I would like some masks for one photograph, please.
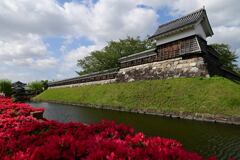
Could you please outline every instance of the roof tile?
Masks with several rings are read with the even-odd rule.
[[[184,16],[177,19],[164,24],[160,25],[157,30],[150,38],[150,39],[157,36],[173,30],[183,27],[187,25],[193,24],[194,23],[201,19],[204,14],[206,14],[206,13],[205,9],[201,9]]]

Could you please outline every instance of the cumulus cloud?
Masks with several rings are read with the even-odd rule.
[[[82,46],[80,47],[75,49],[70,51],[70,52],[63,57],[62,64],[58,73],[56,79],[62,79],[67,77],[71,77],[74,76],[73,73],[75,71],[79,71],[79,68],[77,66],[77,60],[81,59],[88,55],[89,55],[90,52],[97,50],[101,50],[106,45],[104,44],[100,44],[96,45]]]
[[[37,69],[49,69],[54,67],[58,65],[58,60],[53,57],[49,57],[49,58],[40,59],[36,60],[35,64],[32,64],[33,67]]]
[[[31,33],[35,34],[44,35],[60,34],[66,30],[67,22],[63,17],[63,9],[53,0],[43,0],[39,1],[25,0],[0,0],[0,19],[1,23],[0,28],[0,35],[8,37],[17,33],[26,34]]]
[[[26,34],[31,33],[43,36],[59,35],[60,36],[70,36],[87,37],[96,41],[117,39],[120,37],[126,36],[126,32],[130,35],[136,35],[134,26],[141,24],[142,28],[139,28],[138,35],[145,36],[151,28],[143,27],[148,25],[151,26],[156,21],[157,15],[154,10],[150,9],[137,8],[137,3],[133,0],[132,1],[124,0],[119,1],[113,0],[102,0],[93,5],[86,5],[86,3],[68,2],[61,6],[54,0],[30,1],[32,0],[15,0],[11,1],[3,0],[0,3],[0,19],[1,23],[0,28],[0,35],[8,37],[13,34],[17,33]],[[126,18],[131,21],[126,22]],[[148,20],[143,24],[143,20]]]
[[[239,27],[235,26],[233,27],[221,26],[217,26],[219,27],[214,27],[214,31],[215,35],[210,39],[210,42],[226,43],[231,44],[231,46],[235,47],[239,47],[240,49],[239,43],[240,45],[240,25]]]
[[[47,49],[46,45],[42,42],[41,38],[37,35],[30,34],[26,35],[21,35],[17,34],[11,39],[6,39],[0,38],[0,57],[1,61],[5,60],[20,59],[24,59],[30,57],[42,57],[46,55],[47,53]]]
[[[90,7],[82,4],[72,2],[64,4],[65,17],[73,24],[72,32],[75,32],[77,36],[87,37],[97,43],[104,41],[108,41],[121,38],[126,37],[126,35],[133,36],[146,36],[146,34],[153,30],[153,27],[156,22],[157,18],[156,12],[152,9],[138,8],[136,1],[123,0],[119,1],[113,0],[102,0],[97,2],[97,3]],[[136,27],[140,27],[137,29],[136,31]]]
[[[76,64],[76,62],[75,62],[77,59],[81,59],[88,55],[89,55],[89,53],[96,50],[100,50],[103,49],[104,45],[91,45],[89,46],[82,46],[76,49],[72,50],[66,55],[65,56],[64,58],[65,62],[69,63],[70,62],[74,62],[74,64],[75,66]],[[73,64],[67,64],[69,65],[73,65]]]
[[[1,64],[4,64],[9,66],[24,67],[30,67],[34,68],[41,69],[49,68],[55,65],[56,65],[57,61],[55,58],[49,56],[47,47],[43,42],[41,38],[37,35],[29,34],[27,35],[18,35],[14,36],[14,39],[12,39],[6,40],[8,39],[2,40],[0,38],[0,60]]]
[[[207,0],[206,3],[206,8],[209,13],[213,27],[222,26],[230,27],[235,26],[240,26],[240,17],[238,13],[239,13],[240,5],[240,1],[236,0],[227,0],[229,1],[221,0]]]

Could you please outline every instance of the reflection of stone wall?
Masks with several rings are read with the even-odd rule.
[[[117,75],[116,81],[119,82],[126,82],[138,80],[159,79],[173,78],[182,77],[195,77],[202,76],[207,77],[209,76],[206,65],[203,58],[202,57],[198,57],[186,59],[182,59],[182,57],[163,61],[144,64],[120,69]]]

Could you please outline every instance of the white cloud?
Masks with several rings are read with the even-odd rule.
[[[1,40],[0,38],[0,60],[1,64],[4,64],[9,66],[24,67],[30,67],[34,68],[43,69],[50,68],[58,62],[55,58],[49,56],[47,47],[43,42],[41,38],[37,35],[29,34],[25,36],[23,35],[17,35],[13,38],[15,39]]]
[[[88,55],[89,55],[90,52],[97,50],[101,50],[106,45],[104,44],[98,44],[98,45],[80,46],[79,48],[72,50],[66,54],[63,58],[62,64],[57,75],[56,79],[62,79],[67,77],[71,77],[75,75],[76,76],[75,72],[73,71],[79,71],[79,68],[77,66],[77,60],[81,59]]]
[[[58,65],[58,60],[52,57],[50,57],[48,58],[40,59],[36,60],[35,64],[32,64],[34,68],[39,69],[48,69],[53,68],[53,67]]]
[[[66,19],[72,23],[72,32],[76,32],[75,36],[83,37],[87,37],[92,40],[98,43],[121,38],[126,37],[126,35],[133,36],[145,36],[151,31],[153,31],[153,24],[155,24],[157,19],[157,13],[152,9],[137,8],[137,4],[135,1],[123,0],[119,1],[113,0],[101,0],[91,7],[90,8],[82,4],[76,3],[70,2],[72,3],[65,3],[63,7],[64,7],[65,15]],[[138,28],[136,31],[136,26]]]
[[[89,55],[89,53],[93,51],[102,49],[105,46],[101,45],[92,45],[88,46],[82,46],[76,49],[72,50],[66,55],[64,59],[66,62],[70,62],[74,63],[75,66],[76,64],[76,60],[81,59],[88,55]]]
[[[57,4],[55,0],[43,0],[39,1],[25,0],[0,0],[0,22],[1,20],[0,29],[0,35],[5,37],[9,37],[10,35],[14,35],[15,33],[26,34],[31,33],[35,34],[44,35],[60,34],[66,30],[67,22],[63,17],[63,9]]]
[[[238,28],[237,26],[235,27],[220,26],[212,28],[214,29],[214,36],[210,39],[209,40],[210,42],[227,43],[231,45],[232,47],[236,48],[240,48],[240,25]]]
[[[14,38],[10,39],[4,39],[0,38],[0,57],[1,61],[7,60],[18,59],[24,59],[30,57],[42,57],[46,55],[47,53],[47,48],[38,35],[29,34],[27,35],[15,35]]]
[[[207,0],[206,3],[206,8],[208,12],[211,19],[210,19],[214,27],[217,26],[229,26],[227,27],[236,26],[240,27],[240,15],[238,14],[240,9],[240,1],[238,0]]]
[[[89,6],[83,3],[67,2],[61,7],[55,0],[43,0],[39,1],[23,0],[14,0],[10,1],[6,0],[2,0],[0,3],[0,36],[7,37],[16,33],[25,34],[31,33],[43,36],[69,36],[86,37],[96,41],[107,41],[124,37],[126,35],[125,31],[131,35],[137,36],[136,35],[133,29],[133,25],[131,21],[125,22],[125,17],[134,16],[134,24],[138,25],[142,24],[145,26],[149,26],[149,28],[140,28],[138,29],[141,36],[145,36],[151,28],[150,26],[156,21],[157,15],[152,9],[137,8],[137,3],[133,0],[132,1],[124,0],[119,1],[115,0],[101,0],[96,3]],[[146,23],[142,23],[145,19]]]

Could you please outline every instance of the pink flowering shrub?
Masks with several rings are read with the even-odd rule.
[[[56,159],[77,160],[81,159],[88,160],[132,160],[130,159],[139,160],[191,160],[201,160],[204,158],[196,153],[186,151],[183,147],[181,143],[175,140],[158,137],[145,137],[143,133],[135,133],[133,129],[122,124],[118,125],[113,122],[105,121],[98,123],[89,125],[85,125],[81,123],[60,123],[56,121],[40,120],[31,116],[31,112],[38,111],[43,111],[43,109],[37,109],[33,108],[29,105],[22,103],[13,103],[10,98],[0,97],[0,158],[3,160],[51,160]],[[215,159],[213,156],[211,159]]]

